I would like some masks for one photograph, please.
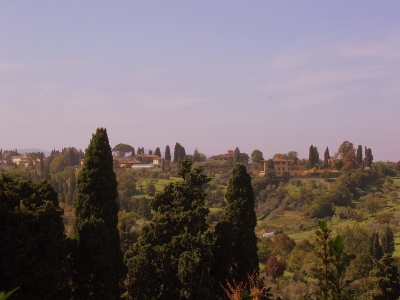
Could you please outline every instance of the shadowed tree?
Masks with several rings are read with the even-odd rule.
[[[362,166],[363,160],[362,146],[360,144],[357,149],[357,162],[360,167]]]
[[[160,149],[161,148],[157,147],[154,152],[154,154],[160,157],[161,157],[161,154]]]
[[[390,227],[388,227],[390,226],[386,227],[385,231],[381,239],[381,243],[383,252],[384,254],[388,254],[392,255],[395,250],[395,246],[394,235]]]
[[[324,153],[324,168],[327,169],[329,165],[329,160],[330,156],[328,147],[327,147]]]
[[[130,299],[150,299],[154,297],[158,299],[215,299],[211,290],[212,281],[209,275],[212,263],[211,240],[210,234],[206,232],[208,228],[206,217],[209,211],[205,206],[205,194],[202,188],[203,184],[209,181],[200,167],[192,168],[193,161],[186,159],[180,162],[180,173],[184,181],[170,183],[163,191],[157,194],[151,202],[151,207],[154,214],[152,221],[145,225],[140,233],[138,240],[125,255],[125,260],[128,266],[127,288]]]
[[[77,178],[77,193],[74,205],[76,218],[74,225],[74,232],[76,236],[77,248],[74,254],[73,299],[119,299],[126,269],[123,263],[122,253],[120,247],[120,239],[117,227],[118,223],[117,184],[116,176],[113,170],[113,160],[106,129],[98,128],[91,140],[85,154],[84,164]]]
[[[171,162],[171,156],[170,149],[169,145],[167,145],[165,151],[165,157],[164,155],[165,160],[169,162],[170,160]]]
[[[256,218],[254,207],[254,196],[251,182],[251,178],[243,164],[236,164],[232,170],[232,174],[225,196],[227,204],[225,211],[222,217],[221,223],[224,222],[229,223],[232,228],[233,242],[226,247],[231,248],[232,254],[230,270],[231,270],[230,278],[234,279],[238,282],[241,281],[246,282],[249,275],[258,270],[259,264],[257,252],[257,239],[255,234]],[[221,230],[227,231],[227,226],[221,224]],[[222,235],[218,228],[216,228],[216,235]],[[223,258],[216,257],[216,261]]]

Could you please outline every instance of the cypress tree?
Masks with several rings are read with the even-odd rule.
[[[319,152],[317,147],[316,146],[312,147],[314,148],[313,151],[313,156],[314,166],[318,166],[319,162]]]
[[[308,164],[310,169],[314,167],[315,165],[315,159],[314,148],[312,144],[309,149],[309,160]]]
[[[233,154],[233,164],[240,163],[241,161],[241,153],[238,147],[236,147]]]
[[[372,166],[373,158],[372,152],[371,148],[366,148],[364,162],[365,160],[365,167],[370,167]]]
[[[160,157],[161,157],[161,154],[160,149],[161,148],[157,147],[154,152],[154,154]]]
[[[380,261],[376,261],[374,269],[371,272],[371,276],[374,281],[374,288],[371,292],[369,298],[375,300],[399,299],[400,293],[399,272],[394,259],[390,254],[385,254]]]
[[[369,252],[370,256],[377,260],[381,259],[383,255],[383,251],[381,246],[379,242],[379,237],[378,233],[373,233],[373,234],[370,241],[370,245]]]
[[[74,269],[75,273],[73,277],[73,299],[119,299],[121,295],[121,289],[125,273],[125,268],[121,251],[119,233],[117,227],[118,222],[117,185],[116,175],[113,171],[113,159],[106,128],[98,128],[91,140],[85,154],[84,164],[77,178],[77,192],[74,204],[75,214],[74,232],[76,236],[77,248],[74,254]]]
[[[356,155],[357,157],[357,162],[359,166],[362,166],[363,160],[362,146],[360,144],[357,149]]]
[[[246,282],[249,274],[258,271],[259,263],[257,252],[257,239],[255,234],[256,218],[254,207],[254,195],[251,183],[251,178],[243,164],[236,164],[232,170],[232,174],[229,183],[225,196],[227,205],[221,221],[229,223],[232,228],[232,244],[225,246],[231,248],[232,254],[232,263],[230,267],[233,277],[237,282],[241,281]],[[220,225],[220,229],[225,233],[229,231],[226,225]],[[222,235],[220,231],[217,226],[215,234]],[[216,257],[217,262],[220,258]]]
[[[388,254],[392,255],[395,249],[394,236],[394,235],[390,227],[388,227],[390,226],[386,227],[385,231],[381,239],[381,243],[382,249],[384,254]]]
[[[176,143],[174,150],[174,162],[179,162],[179,159],[183,160],[185,158],[186,154],[185,149],[180,143]]]
[[[169,162],[170,160],[171,162],[171,157],[170,148],[168,144],[165,149],[165,157],[164,155],[165,160]]]
[[[329,160],[330,156],[328,147],[327,147],[324,153],[324,168],[328,168],[329,164]]]

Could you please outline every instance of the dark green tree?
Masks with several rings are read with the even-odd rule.
[[[197,148],[195,148],[193,155],[193,161],[196,162],[200,162],[201,160],[200,154]]]
[[[233,164],[240,163],[241,161],[241,153],[238,147],[236,147],[233,154]]]
[[[312,144],[309,149],[309,160],[308,165],[310,169],[315,167],[319,162],[319,153],[317,147],[314,147]]]
[[[357,157],[357,162],[359,166],[362,166],[363,160],[362,146],[360,144],[357,149],[356,155]]]
[[[212,284],[212,279],[209,274],[212,264],[211,239],[210,234],[206,232],[208,228],[206,217],[209,211],[205,206],[205,194],[202,187],[209,180],[200,167],[192,167],[193,162],[185,158],[180,164],[180,173],[184,181],[170,183],[163,191],[157,194],[151,202],[151,208],[154,214],[152,221],[145,225],[140,233],[138,240],[126,253],[125,258],[128,268],[127,288],[130,299],[149,299],[153,297],[157,299],[215,299],[211,290]]]
[[[116,175],[113,171],[113,159],[106,128],[98,128],[86,150],[84,164],[77,178],[77,193],[74,205],[75,215],[74,231],[76,238],[77,248],[74,254],[73,299],[120,299],[121,291],[125,274],[125,269],[120,244],[120,239],[117,226],[118,222],[117,185]]]
[[[370,242],[369,253],[371,257],[377,260],[379,260],[381,259],[383,255],[383,251],[381,246],[379,242],[379,237],[378,233],[373,233],[373,235],[371,237]]]
[[[259,270],[259,262],[257,252],[257,239],[255,234],[256,218],[254,207],[254,198],[253,189],[251,183],[251,178],[243,164],[236,164],[232,170],[232,174],[229,183],[225,196],[227,204],[221,222],[226,222],[230,224],[232,228],[233,242],[225,247],[232,249],[232,258],[230,267],[231,273],[230,278],[234,279],[238,282],[242,281],[246,282],[249,274]],[[222,235],[216,227],[216,235]],[[223,258],[217,256],[216,261]],[[226,226],[220,226],[226,231]]]
[[[170,148],[168,144],[165,149],[165,157],[164,155],[165,160],[169,162],[170,160],[171,162],[171,157]]]
[[[390,226],[386,227],[385,231],[381,239],[381,243],[382,249],[384,254],[388,254],[392,255],[395,250],[395,246],[394,235],[390,227],[388,227]]]
[[[372,152],[371,148],[366,148],[364,162],[365,167],[370,167],[372,166],[373,158]]]
[[[263,153],[261,151],[256,149],[256,150],[253,151],[251,155],[251,159],[254,164],[258,164],[260,163],[264,160]]]
[[[371,294],[370,299],[377,300],[398,299],[400,295],[400,283],[399,272],[397,267],[393,258],[390,254],[385,254],[381,260],[377,261],[375,267],[371,272],[371,276],[375,279],[374,288]]]
[[[185,149],[180,143],[176,143],[174,150],[174,162],[178,162],[179,160],[183,160],[185,158],[186,154]]]
[[[25,179],[19,175],[6,172],[0,176],[0,291],[7,291],[20,286],[20,291],[14,295],[12,299],[69,299],[69,290],[66,283],[68,282],[67,276],[68,266],[67,258],[68,250],[68,244],[64,232],[64,225],[62,219],[63,211],[59,206],[57,194],[51,185],[44,180],[38,182],[34,182]]]
[[[329,148],[327,147],[324,153],[324,168],[327,169],[329,165],[329,160],[330,156],[329,152]]]
[[[160,157],[161,157],[161,154],[160,149],[161,148],[157,147],[154,152],[154,154]]]

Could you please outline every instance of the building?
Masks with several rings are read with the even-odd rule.
[[[294,164],[294,161],[286,159],[284,159],[282,154],[276,154],[273,160],[274,166],[275,175],[278,177],[290,177],[303,176],[307,175],[306,169],[306,165],[298,165]],[[264,174],[266,173],[267,167],[267,161],[264,161]]]
[[[228,150],[226,154],[221,154],[209,157],[209,161],[214,162],[228,163],[232,163],[234,152],[233,150]],[[246,153],[240,153],[240,162],[247,165],[250,158]]]

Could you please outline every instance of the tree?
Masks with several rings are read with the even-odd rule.
[[[389,254],[385,254],[381,260],[377,261],[375,267],[371,272],[371,274],[374,279],[374,289],[371,294],[371,299],[375,300],[398,299],[400,295],[399,271],[392,256]]]
[[[127,144],[119,143],[121,144],[118,144],[111,150],[118,153],[117,154],[118,158],[125,158],[127,152],[128,153],[133,153],[135,151],[133,147]]]
[[[119,232],[117,227],[118,223],[117,184],[116,176],[113,170],[113,159],[106,129],[98,128],[92,138],[85,154],[84,164],[77,178],[77,193],[74,205],[76,216],[74,226],[74,231],[76,238],[77,248],[74,254],[74,261],[75,275],[73,279],[73,299],[119,299],[124,278],[125,270],[120,244]]]
[[[369,255],[373,258],[377,260],[379,260],[381,259],[383,255],[383,251],[381,246],[379,242],[379,237],[378,233],[373,233],[373,234],[370,239]]]
[[[349,169],[355,169],[359,167],[358,162],[358,158],[356,155],[355,150],[351,150],[347,152],[344,157],[343,160],[344,167],[348,168]]]
[[[247,173],[246,168],[243,164],[236,164],[232,170],[232,174],[229,183],[225,196],[227,204],[226,208],[222,217],[222,222],[227,222],[232,226],[233,242],[231,245],[232,253],[232,260],[233,264],[230,266],[233,279],[244,282],[248,279],[248,274],[252,274],[254,271],[258,271],[257,240],[255,233],[255,227],[257,222],[254,207],[254,197],[250,175]],[[216,256],[216,260],[220,259]]]
[[[309,149],[309,167],[310,169],[315,167],[319,162],[319,154],[318,150],[316,146],[311,145]]]
[[[387,226],[383,235],[381,239],[382,249],[384,254],[388,254],[392,255],[395,250],[395,246],[394,235],[390,227],[388,226]]]
[[[240,163],[241,161],[241,155],[240,151],[238,147],[236,147],[233,154],[233,164]]]
[[[263,161],[264,160],[263,155],[263,153],[259,150],[254,150],[251,155],[251,159],[253,163],[257,164]]]
[[[170,149],[169,145],[167,145],[165,151],[165,157],[164,155],[165,160],[169,162],[170,160],[171,162],[171,156]]]
[[[197,148],[195,148],[193,155],[193,160],[194,162],[198,162],[201,161],[200,158],[200,154]]]
[[[146,191],[149,196],[154,196],[156,192],[156,188],[155,184],[151,181],[148,181],[146,185]]]
[[[366,148],[364,162],[365,167],[369,167],[369,169],[372,165],[373,159],[372,151],[371,148]]]
[[[324,153],[324,168],[327,169],[329,165],[330,154],[329,153],[329,148],[327,147]]]
[[[175,145],[174,152],[174,159],[173,161],[177,163],[180,159],[183,160],[185,158],[186,154],[185,149],[180,143],[176,143]]]
[[[154,154],[160,157],[161,157],[161,154],[160,149],[161,148],[157,147],[154,152]]]
[[[63,211],[59,206],[57,194],[51,185],[44,180],[37,182],[25,179],[17,173],[6,172],[0,176],[0,290],[10,290],[16,287],[20,287],[18,293],[14,295],[12,299],[69,299],[69,290],[66,285],[69,265],[67,260],[68,244],[64,232],[64,226],[62,218]]]
[[[332,239],[330,230],[325,220],[319,220],[319,229],[315,232],[317,236],[316,240],[317,242],[318,250],[316,253],[317,257],[321,259],[324,264],[316,270],[316,275],[319,281],[320,293],[322,297],[321,299],[348,299],[348,294],[346,290],[349,282],[345,280],[344,275],[347,268],[351,261],[355,259],[356,255],[347,255],[344,251],[344,238],[339,234],[333,239]]]
[[[185,158],[180,164],[179,174],[183,177],[183,181],[171,183],[165,187],[163,191],[157,194],[151,202],[151,207],[154,213],[152,221],[145,225],[141,231],[137,242],[126,252],[125,259],[128,267],[127,288],[130,299],[149,299],[153,297],[157,299],[215,299],[211,290],[212,282],[209,272],[212,264],[211,241],[210,234],[206,232],[208,228],[206,217],[209,211],[204,205],[205,201],[205,194],[201,186],[209,181],[201,167],[192,167],[193,162]]]
[[[265,267],[265,272],[274,279],[278,278],[276,277],[281,277],[286,269],[287,264],[285,260],[281,258],[280,259],[276,259],[278,258],[274,256],[270,256],[268,259],[268,260]]]
[[[338,149],[338,153],[339,159],[343,159],[347,152],[351,150],[354,150],[354,144],[348,141],[344,141],[339,147]]]
[[[362,166],[363,160],[362,146],[360,144],[357,149],[357,155],[356,153],[357,158],[357,162],[359,166]]]
[[[289,151],[288,153],[283,155],[284,160],[285,159],[292,160],[294,164],[297,164],[298,158],[299,160],[298,156],[298,152],[296,151]]]

